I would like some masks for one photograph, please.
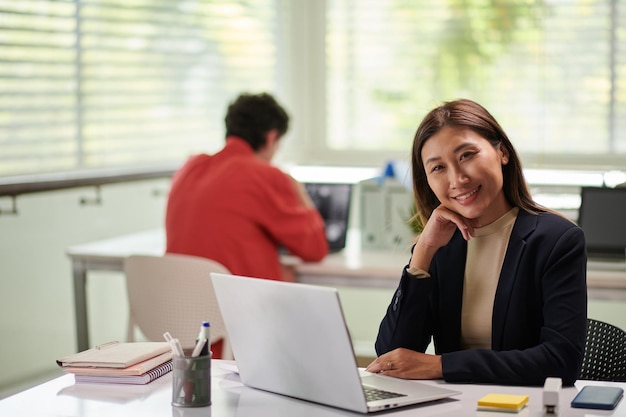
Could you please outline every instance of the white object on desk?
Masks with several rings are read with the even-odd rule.
[[[415,237],[413,232],[407,221],[412,217],[411,211],[414,200],[412,190],[393,178],[377,178],[360,182],[360,203],[359,207],[360,219],[360,227],[362,231],[362,247],[370,249],[390,249],[400,246],[410,247]]]
[[[562,382],[561,378],[550,377],[545,380],[543,391],[543,403],[544,409],[547,414],[558,414],[559,397],[562,386]]]

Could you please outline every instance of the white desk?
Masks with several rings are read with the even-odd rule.
[[[171,406],[171,373],[145,386],[135,386],[108,384],[75,384],[73,375],[65,375],[0,401],[0,415],[8,417],[48,417],[53,416],[76,417],[190,417],[203,416],[226,417],[310,417],[356,416],[363,415],[294,399],[249,388],[242,385],[237,374],[221,366],[227,362],[214,360],[212,372],[212,406],[196,408],[177,408]],[[509,387],[493,385],[450,384],[451,388],[461,391],[461,395],[442,400],[399,409],[390,412],[395,416],[447,417],[483,416],[488,417],[511,416],[536,417],[543,416],[542,387]],[[622,400],[615,410],[610,411],[575,409],[570,407],[570,401],[583,385],[608,385],[626,388],[626,383],[605,383],[589,381],[578,381],[575,387],[563,388],[560,397],[560,416],[574,417],[591,416],[626,416],[626,401]],[[477,399],[490,392],[530,395],[528,406],[517,414],[476,411]],[[429,384],[439,384],[441,381],[425,381]],[[388,411],[378,415],[388,415]]]
[[[293,257],[283,257],[283,263],[294,266],[297,281],[320,285],[395,288],[398,283],[402,269],[411,256],[409,250],[400,249],[393,251],[360,250],[358,231],[351,231],[346,249],[339,253],[331,254],[319,263],[304,263]],[[88,271],[122,271],[125,258],[133,254],[160,255],[164,253],[165,239],[163,230],[157,229],[69,247],[67,251],[72,263],[74,290],[75,313],[78,352],[89,348],[86,289],[87,275]],[[626,300],[626,263],[600,263],[588,262],[588,290],[590,298]]]

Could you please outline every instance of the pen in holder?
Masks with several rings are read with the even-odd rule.
[[[199,407],[211,405],[211,360],[212,352],[207,355],[199,356],[195,357],[191,356],[178,356],[174,355],[172,358],[173,372],[173,378],[172,405],[178,407]]]

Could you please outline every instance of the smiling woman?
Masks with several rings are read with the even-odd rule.
[[[587,308],[585,240],[582,230],[568,219],[534,202],[525,183],[519,158],[505,132],[486,109],[471,100],[458,100],[443,104],[428,113],[418,128],[415,136],[412,157],[413,183],[417,207],[425,226],[412,252],[410,263],[405,267],[398,287],[380,327],[376,347],[378,357],[367,370],[401,378],[420,379],[443,378],[447,381],[526,385],[542,385],[548,376],[561,377],[564,384],[573,384],[580,372],[584,348]],[[435,345],[435,355],[424,353],[432,338]]]

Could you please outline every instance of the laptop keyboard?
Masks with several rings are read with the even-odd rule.
[[[403,397],[407,395],[383,390],[369,386],[363,386],[366,399],[367,402],[371,401],[382,400],[392,398]]]

